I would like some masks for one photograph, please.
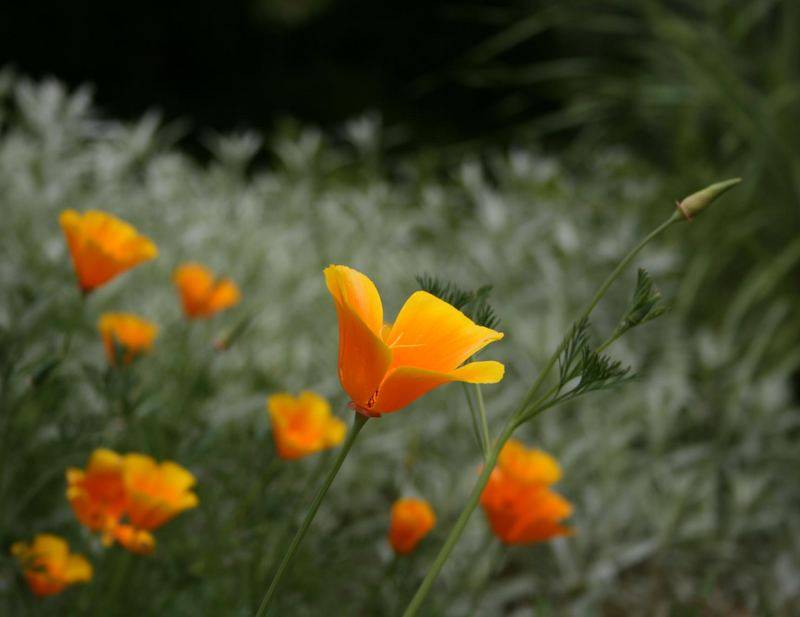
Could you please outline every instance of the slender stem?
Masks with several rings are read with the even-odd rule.
[[[356,412],[353,424],[339,453],[309,508],[303,521],[287,549],[255,616],[263,617],[275,597],[282,578],[286,570],[318,510],[321,503],[344,461],[360,431],[369,418]]]
[[[589,316],[592,311],[606,293],[612,284],[633,259],[647,244],[673,224],[681,220],[681,216],[677,211],[652,231],[643,239],[620,261],[576,319],[574,323],[579,323]],[[551,356],[546,365],[528,392],[519,409],[527,408],[540,389],[545,380],[556,363],[566,344],[566,337]]]
[[[489,453],[480,476],[473,489],[466,504],[438,555],[423,581],[401,617],[415,617],[444,564],[460,538],[472,513],[478,505],[480,497],[496,464],[501,449],[513,432],[521,423],[534,417],[546,409],[560,403],[559,398],[548,400],[558,387],[551,388],[545,395],[535,399],[550,372],[555,365],[566,344],[566,337],[559,345],[515,412],[509,420]],[[624,269],[645,246],[674,223],[681,220],[680,214],[676,212],[660,225],[653,230],[630,251],[623,258],[599,288],[587,305],[583,309],[575,322],[581,322],[589,315]]]
[[[470,413],[470,417],[475,438],[481,448],[481,452],[484,460],[487,458],[490,446],[490,439],[488,434],[483,433],[480,427],[481,422],[478,418],[479,413],[473,403],[469,388],[469,384],[465,383],[461,384]]]
[[[560,392],[561,384],[555,384],[547,392],[526,408],[522,407],[518,410],[514,417],[518,419],[518,425],[527,421],[549,407],[559,403],[562,399],[552,397]],[[595,353],[601,353],[622,335],[614,333],[595,349]]]
[[[491,443],[491,438],[489,430],[487,417],[484,400],[480,384],[475,384],[476,397],[478,410],[481,423],[481,429],[485,446],[484,453],[484,458],[485,460],[488,456]]]
[[[472,513],[478,505],[482,493],[494,468],[501,449],[518,425],[512,420],[507,423],[491,450],[480,475],[468,499],[467,503],[458,518],[446,541],[423,581],[401,617],[412,617],[417,614],[431,587],[456,544],[457,544],[465,528]]]

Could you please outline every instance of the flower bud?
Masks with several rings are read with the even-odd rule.
[[[682,201],[676,202],[676,206],[680,212],[687,221],[691,222],[693,217],[711,204],[711,203],[728,190],[741,182],[741,178],[733,178],[713,184],[684,198]]]

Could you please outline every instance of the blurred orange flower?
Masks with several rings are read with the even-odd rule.
[[[184,510],[198,505],[198,497],[190,490],[195,482],[194,476],[178,464],[168,461],[158,464],[149,456],[133,453],[122,456],[108,449],[96,449],[92,455],[86,470],[70,468],[67,472],[67,496],[79,521],[91,530],[102,532],[103,543],[109,545],[115,540],[131,551],[143,554],[152,552],[155,547],[155,539],[149,531],[156,529]]]
[[[279,457],[289,460],[297,459],[324,449],[337,446],[343,441],[347,428],[343,421],[332,414],[328,401],[313,392],[305,391],[296,398],[288,393],[281,393],[270,396],[267,401],[268,412],[272,423],[273,436]]]
[[[18,560],[23,569],[26,580],[32,592],[39,596],[51,596],[62,592],[67,586],[91,580],[93,572],[91,564],[81,555],[70,554],[68,543],[58,536],[48,534],[37,534],[32,544],[17,542],[12,545],[11,552]]]
[[[572,534],[572,529],[563,526],[559,523],[572,513],[572,505],[548,487],[560,478],[560,469],[556,460],[542,451],[525,448],[519,441],[509,440],[501,452],[498,461],[481,496],[481,503],[495,535],[507,544],[525,544],[546,540],[553,537]]]
[[[505,367],[497,361],[484,361],[461,364],[489,343],[502,339],[502,333],[477,325],[456,308],[427,292],[419,291],[412,294],[401,309],[393,325],[384,324],[381,299],[373,282],[363,274],[346,266],[332,265],[324,270],[328,288],[335,302],[339,326],[339,375],[342,386],[351,398],[353,408],[366,416],[376,416],[401,409],[432,389],[447,382],[496,383],[502,379]]]
[[[114,367],[117,363],[117,348],[122,351],[121,361],[126,364],[132,362],[134,358],[147,352],[151,349],[158,332],[157,325],[133,314],[123,313],[103,313],[98,322],[98,327],[109,362]]]
[[[391,512],[391,525],[389,535],[390,543],[397,554],[406,554],[412,552],[421,540],[429,533],[436,523],[436,517],[430,505],[424,500],[412,498],[404,498],[396,501],[393,505]]]
[[[111,280],[118,275],[142,262],[155,258],[158,252],[156,246],[150,239],[139,234],[135,228],[126,222],[108,213],[92,210],[87,211],[82,215],[74,210],[69,209],[61,212],[59,221],[66,239],[80,287],[85,292],[89,292]]]
[[[119,454],[107,449],[101,448],[94,451],[85,470],[70,468],[66,471],[67,483],[67,497],[78,520],[91,530],[103,532],[105,544],[111,542],[111,532],[118,522],[124,510],[126,497],[123,481],[123,459]]]
[[[185,315],[191,318],[208,317],[222,310],[235,305],[240,301],[240,292],[238,286],[228,278],[215,279],[214,274],[204,266],[194,263],[186,263],[177,267],[173,275],[173,280],[180,294],[183,308]]]
[[[130,523],[134,528],[142,530],[153,530],[163,525],[184,510],[198,506],[199,501],[197,495],[190,490],[195,483],[195,478],[188,470],[170,460],[158,463],[149,456],[134,453],[124,456],[124,480],[127,498],[126,503],[126,514]]]

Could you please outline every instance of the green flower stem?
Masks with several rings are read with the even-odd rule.
[[[674,223],[682,220],[680,213],[676,211],[665,221],[653,230],[642,240],[622,259],[597,291],[594,296],[582,311],[575,321],[576,324],[588,317],[595,307],[604,296],[612,284],[628,265],[645,246]],[[557,361],[566,343],[566,337],[551,356],[546,365],[528,392],[519,409],[524,410],[529,406]]]
[[[417,614],[429,591],[453,549],[458,542],[465,528],[472,513],[478,505],[481,495],[495,466],[499,454],[506,442],[518,425],[515,421],[509,421],[506,425],[490,451],[479,477],[468,499],[467,503],[458,518],[446,541],[424,579],[401,617],[412,617]]]
[[[282,578],[287,568],[316,514],[323,499],[342,465],[358,435],[368,419],[368,417],[356,412],[351,430],[348,433],[345,441],[334,463],[310,506],[302,523],[287,549],[255,616],[263,617],[275,597]]]
[[[488,455],[491,441],[485,405],[480,384],[475,384],[476,399],[481,425],[481,429],[483,436],[485,446],[484,457],[486,459]]]
[[[488,440],[489,436],[483,433],[480,427],[481,422],[478,417],[478,411],[473,403],[469,388],[469,384],[461,382],[461,386],[470,412],[470,417],[475,438],[481,449],[481,453],[484,461],[488,455],[489,449]]]
[[[466,504],[443,546],[423,581],[401,617],[414,617],[418,612],[439,573],[461,536],[472,513],[478,505],[481,495],[496,464],[500,451],[515,429],[523,422],[531,419],[548,408],[558,404],[558,399],[549,400],[557,388],[552,388],[544,395],[535,399],[550,372],[555,365],[567,342],[565,338],[559,345],[515,412],[505,426],[486,459],[482,472],[471,493]],[[673,224],[681,220],[680,214],[676,212],[665,221],[653,230],[630,251],[623,258],[603,283],[575,321],[580,322],[588,316],[606,293],[612,284],[627,266],[646,245]]]

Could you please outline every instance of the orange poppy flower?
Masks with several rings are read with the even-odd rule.
[[[132,362],[134,358],[147,352],[151,349],[158,332],[157,326],[151,322],[132,314],[122,313],[103,313],[98,322],[98,327],[109,362],[114,367],[117,363],[117,348],[122,350],[122,362],[126,364]]]
[[[368,277],[346,266],[332,265],[324,270],[327,286],[335,302],[339,325],[339,375],[342,386],[352,400],[352,407],[364,415],[375,416],[401,409],[432,389],[448,382],[495,383],[502,379],[505,367],[497,361],[484,361],[461,364],[489,343],[503,338],[502,333],[477,325],[456,308],[427,292],[419,291],[412,294],[401,309],[393,325],[384,324],[382,303],[376,287]]]
[[[436,523],[436,517],[430,505],[424,500],[412,498],[404,498],[396,501],[393,505],[391,512],[391,524],[389,534],[389,541],[397,554],[406,554],[412,552],[421,540],[429,533]]]
[[[135,228],[126,222],[108,213],[92,210],[87,211],[82,215],[74,210],[68,209],[60,213],[59,221],[66,239],[80,287],[85,292],[89,292],[142,262],[155,258],[157,254],[157,248],[150,239],[139,234]]]
[[[506,544],[525,544],[546,540],[553,537],[572,534],[572,529],[563,526],[559,523],[572,513],[571,503],[550,489],[549,485],[560,478],[560,470],[557,461],[544,452],[533,449],[527,449],[515,440],[509,440],[501,452],[497,466],[493,471],[481,496],[481,503],[494,533]]]
[[[124,480],[127,498],[125,512],[130,523],[136,530],[153,530],[163,525],[184,510],[198,506],[199,501],[197,495],[190,490],[195,483],[195,478],[189,471],[174,462],[166,461],[159,464],[149,456],[138,454],[129,454],[124,457]]]
[[[123,458],[118,454],[110,450],[101,448],[94,451],[85,470],[71,468],[67,470],[67,497],[76,516],[80,522],[91,530],[104,532],[104,543],[110,543],[111,532],[123,513],[126,502],[126,497],[123,479]]]
[[[67,586],[91,580],[93,572],[91,564],[81,555],[70,554],[68,543],[58,536],[50,534],[37,534],[32,544],[17,542],[12,545],[11,552],[18,560],[23,569],[25,578],[32,592],[39,596],[51,596],[62,592]]]
[[[180,294],[183,308],[185,315],[191,318],[206,317],[237,304],[240,300],[240,292],[238,286],[228,278],[215,279],[214,274],[204,266],[194,263],[186,263],[177,267],[173,275],[173,280]]]
[[[328,401],[313,392],[305,391],[296,398],[287,393],[281,393],[270,396],[267,402],[268,412],[271,419],[273,435],[277,451],[280,457],[288,460],[297,459],[324,449],[337,446],[343,441],[347,428],[343,421],[332,414]]]

